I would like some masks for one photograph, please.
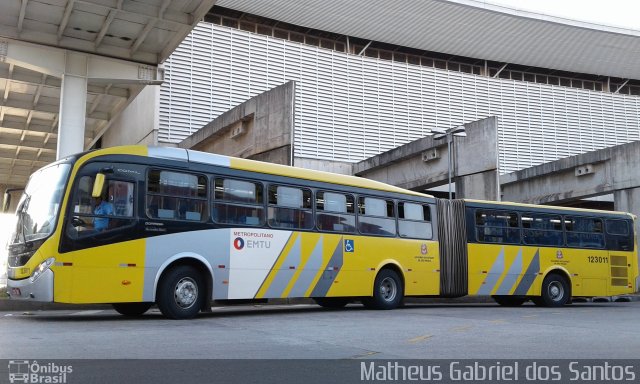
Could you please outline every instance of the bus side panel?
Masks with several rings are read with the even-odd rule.
[[[555,254],[550,254],[545,264],[547,267],[556,266],[565,268],[569,272],[572,285],[572,296],[602,296],[607,295],[607,278],[609,274],[608,267],[608,251],[603,249],[590,249],[564,248],[556,250]]]
[[[540,250],[536,247],[524,247],[517,245],[511,245],[476,243],[469,243],[468,249],[469,259],[469,294],[474,295],[536,295],[539,290],[538,274],[540,270]]]
[[[336,234],[324,234],[309,232],[293,232],[288,242],[283,248],[257,293],[256,298],[320,297],[365,296],[370,295],[371,288],[375,277],[375,263],[377,258],[372,256],[368,250],[367,243],[371,240],[356,236]]]
[[[394,264],[400,271],[405,284],[405,295],[409,296],[432,295],[438,295],[440,287],[439,259],[437,242],[394,238],[368,237],[353,237],[353,252],[347,252],[348,247],[344,245],[344,266],[326,296],[371,296],[375,278],[380,269],[386,265]],[[345,241],[350,240],[349,236],[344,236]]]
[[[112,244],[68,253],[64,258],[71,257],[74,265],[67,267],[59,267],[72,269],[73,277],[72,303],[106,303],[129,302],[139,302],[143,300],[144,271],[145,261],[145,239],[130,241]]]
[[[210,229],[170,234],[146,238],[145,269],[145,278],[143,296],[144,301],[155,301],[156,285],[161,275],[172,263],[187,259],[196,260],[205,266],[205,270],[210,274],[213,270],[213,299],[229,299],[230,269],[230,256],[231,238],[234,234],[232,229]],[[243,286],[238,282],[237,286]]]

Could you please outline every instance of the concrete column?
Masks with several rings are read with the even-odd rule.
[[[619,190],[614,191],[614,210],[619,211],[628,212],[640,217],[640,187],[638,188],[634,188]],[[640,234],[638,221],[636,221],[636,233]]]
[[[457,177],[455,178],[456,194],[456,198],[478,199],[483,200],[499,201],[500,199],[498,176],[496,169],[495,170]]]
[[[640,217],[640,188],[631,188],[629,189],[618,190],[614,191],[614,210],[628,212]],[[636,245],[640,244],[637,237],[640,237],[640,226],[637,219],[635,222],[635,229],[637,238],[636,241]],[[636,290],[640,289],[640,276],[636,282]],[[640,266],[640,252],[638,255],[638,262]]]
[[[65,70],[62,76],[61,87],[60,115],[58,128],[57,151],[57,159],[59,159],[84,150],[84,139],[86,115],[87,82],[88,64],[88,56],[84,54],[66,51],[65,60]]]

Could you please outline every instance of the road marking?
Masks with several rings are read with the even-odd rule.
[[[71,316],[77,316],[92,315],[100,313],[104,311],[105,310],[84,310],[86,311],[82,311],[76,312],[71,314]]]
[[[426,340],[434,336],[430,334],[426,334],[426,335],[419,336],[408,340],[409,343],[415,343]]]
[[[534,318],[539,316],[537,315],[525,315],[521,317],[525,318]]]
[[[502,319],[498,319],[494,320],[490,320],[489,322],[495,324],[502,324],[506,323],[506,321]]]
[[[455,327],[451,329],[452,331],[457,332],[465,332],[470,330],[470,329],[474,327],[471,325],[467,325],[465,326]]]
[[[376,355],[374,354],[379,354],[380,352],[373,351],[369,351],[369,352],[363,354],[357,355],[352,356],[351,359],[356,359],[365,358],[369,356]]]

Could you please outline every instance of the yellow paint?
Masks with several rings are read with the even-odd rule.
[[[433,337],[434,336],[430,334],[426,334],[426,335],[419,336],[408,340],[408,343],[415,343],[419,342],[424,341]]]
[[[74,258],[73,267],[65,267],[73,270],[73,303],[80,303],[142,302],[144,275],[145,240],[141,239],[93,248],[90,252],[82,251],[70,252]],[[134,263],[135,267],[121,266]],[[122,283],[127,280],[129,284]]]

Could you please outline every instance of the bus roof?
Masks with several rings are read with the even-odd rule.
[[[433,197],[433,196],[405,189],[381,182],[359,177],[301,168],[227,156],[179,148],[168,147],[124,146],[106,148],[91,152],[87,155],[93,157],[110,154],[137,155],[168,159],[187,162],[221,166],[235,169],[296,178],[306,180],[333,183],[347,186],[356,187],[423,197]]]
[[[617,211],[610,211],[591,209],[568,207],[545,205],[541,205],[502,201],[491,201],[468,199],[464,199],[465,202],[470,203],[476,203],[480,205],[490,205],[494,207],[497,206],[514,207],[538,209],[543,208],[553,211],[566,212],[577,212],[596,215],[608,214],[613,215],[625,215],[631,218],[635,218],[635,215],[627,212]]]

